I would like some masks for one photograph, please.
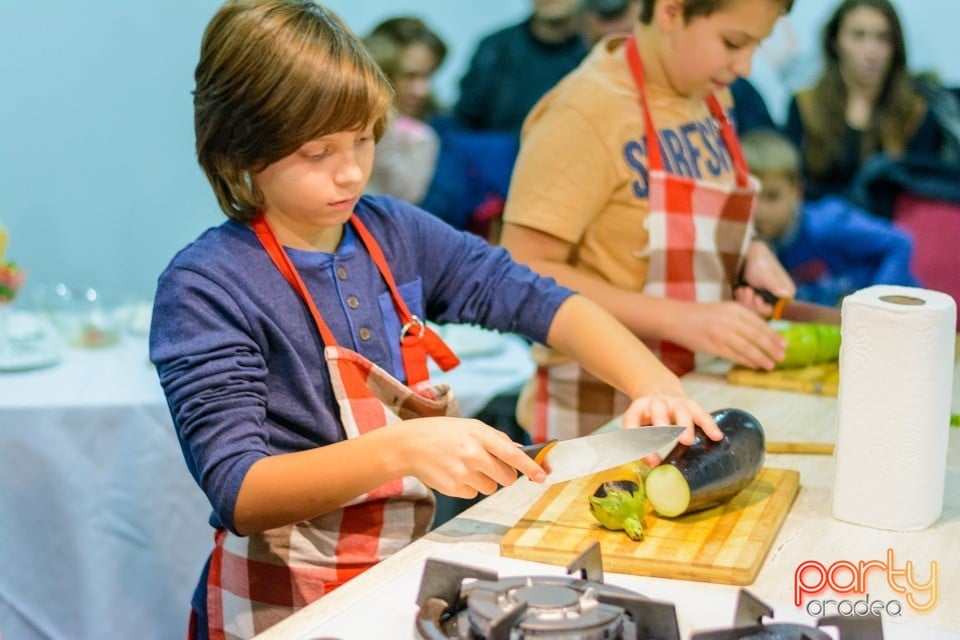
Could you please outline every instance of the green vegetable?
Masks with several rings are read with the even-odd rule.
[[[953,427],[960,427],[960,414],[951,414],[950,421],[950,425]]]
[[[589,500],[590,511],[600,524],[611,530],[623,530],[631,539],[639,541],[643,536],[643,519],[646,513],[646,499],[643,485],[629,480],[608,481],[599,486]]]
[[[839,326],[834,325],[810,323],[795,323],[779,329],[778,333],[786,339],[787,345],[785,358],[777,364],[777,368],[792,368],[837,361],[839,357],[841,335]]]

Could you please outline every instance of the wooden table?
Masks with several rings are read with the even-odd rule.
[[[886,638],[960,638],[960,594],[954,581],[960,573],[960,428],[950,432],[945,501],[942,516],[935,525],[922,531],[905,533],[877,530],[837,521],[831,516],[832,455],[770,454],[766,465],[797,469],[801,474],[801,490],[756,580],[748,589],[773,607],[776,620],[811,621],[807,611],[794,605],[796,572],[801,564],[813,560],[827,569],[836,562],[880,561],[886,563],[892,553],[894,569],[902,570],[909,561],[916,578],[926,583],[934,561],[938,571],[938,601],[928,613],[918,613],[905,604],[905,596],[892,590],[881,570],[869,572],[866,585],[871,601],[901,601],[901,616],[884,618]],[[561,568],[499,557],[499,539],[539,497],[544,489],[522,479],[515,484],[498,492],[336,591],[259,636],[265,640],[325,637],[413,637],[416,592],[424,560],[429,557],[454,559],[496,570],[502,575],[542,575],[562,573]],[[693,373],[683,379],[688,392],[706,408],[740,407],[754,414],[765,427],[770,441],[832,442],[835,435],[836,399],[727,385],[719,373]],[[737,588],[731,586],[613,574],[608,573],[605,580],[676,604],[684,639],[693,631],[731,624]],[[829,591],[805,598],[804,607],[821,600],[859,600],[862,595]],[[954,374],[954,413],[960,406],[960,375]],[[835,574],[837,584],[845,580],[842,570]],[[812,582],[816,575],[805,574],[805,581]],[[918,599],[930,598],[928,593],[917,593]]]

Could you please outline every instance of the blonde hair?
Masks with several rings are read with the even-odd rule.
[[[797,182],[800,178],[800,155],[794,144],[782,135],[770,130],[754,130],[744,135],[740,141],[744,157],[751,172],[761,178],[774,176],[786,178],[792,182]]]
[[[342,131],[356,131],[373,124],[377,141],[385,130],[394,95],[392,86],[363,46],[335,14],[310,0],[229,0],[217,11],[205,30],[195,74],[194,109],[197,157],[226,216],[248,223],[264,203],[262,197],[249,175],[292,153],[309,140]]]

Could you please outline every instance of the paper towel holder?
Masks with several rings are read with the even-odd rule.
[[[879,298],[881,301],[893,304],[897,304],[909,306],[921,306],[926,304],[925,300],[913,296],[903,295],[884,295]]]

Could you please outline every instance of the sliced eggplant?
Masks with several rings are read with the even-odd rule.
[[[763,467],[765,439],[762,427],[753,415],[738,409],[724,409],[711,413],[725,437],[718,442],[712,441],[697,427],[695,442],[690,445],[678,444],[660,464],[649,472],[645,483],[646,495],[654,510],[661,516],[674,517],[708,508],[726,502],[750,484]]]

